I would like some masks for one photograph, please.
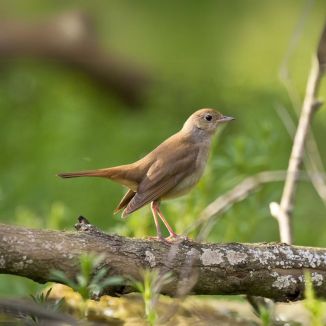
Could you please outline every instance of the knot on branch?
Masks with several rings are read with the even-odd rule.
[[[82,216],[79,216],[78,219],[78,223],[76,223],[74,227],[75,227],[76,230],[81,232],[98,233],[102,233],[102,232],[88,221],[88,219]]]

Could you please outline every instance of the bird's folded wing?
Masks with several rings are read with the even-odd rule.
[[[188,155],[175,155],[174,159],[171,163],[171,156],[168,160],[157,160],[149,169],[146,176],[139,185],[136,195],[132,199],[122,214],[125,216],[140,208],[148,203],[158,199],[170,191],[181,181],[193,171],[196,163],[197,153],[195,149],[194,151],[186,153]]]
[[[116,214],[117,213],[124,208],[125,208],[135,195],[135,192],[133,190],[129,189],[128,191],[123,197],[116,208],[115,207],[114,214]]]

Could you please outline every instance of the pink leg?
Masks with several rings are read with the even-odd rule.
[[[162,239],[163,238],[162,235],[158,219],[158,206],[156,202],[154,200],[151,204],[151,208],[155,224],[157,232],[157,234],[158,238]]]
[[[158,214],[158,215],[166,227],[169,232],[171,238],[177,238],[178,236],[173,230],[169,224],[168,223],[163,214],[160,210],[159,206],[159,202],[157,202],[156,206],[156,210]]]

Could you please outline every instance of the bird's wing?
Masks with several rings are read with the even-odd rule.
[[[178,148],[163,157],[156,160],[149,169],[146,175],[139,185],[136,195],[131,200],[122,215],[125,216],[140,208],[148,203],[158,199],[167,193],[172,189],[184,178],[194,171],[198,154],[198,150],[185,145],[183,148]]]
[[[117,213],[128,205],[128,204],[135,195],[135,192],[133,190],[129,189],[128,191],[123,197],[116,208],[115,207],[114,214],[116,214]]]

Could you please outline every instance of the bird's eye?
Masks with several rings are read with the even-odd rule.
[[[211,121],[212,119],[212,115],[208,114],[207,115],[206,114],[204,118],[206,119],[204,120]]]

